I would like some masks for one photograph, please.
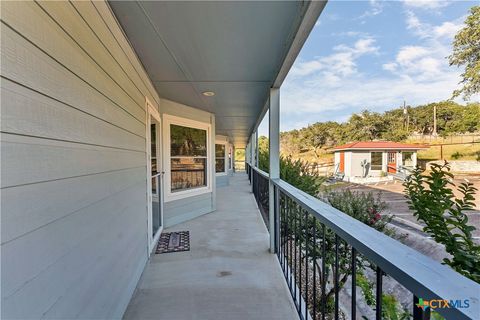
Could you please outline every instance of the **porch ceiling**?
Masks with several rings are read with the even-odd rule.
[[[237,147],[244,147],[259,117],[263,114],[270,87],[279,85],[285,76],[300,48],[291,52],[293,46],[301,47],[315,21],[305,24],[305,16],[310,20],[316,20],[325,4],[312,6],[310,2],[296,1],[228,1],[224,2],[212,1],[109,1],[110,5],[151,79],[158,93],[162,97],[215,113],[216,117],[216,133],[229,136]],[[201,94],[205,91],[214,91],[216,96],[208,97]]]

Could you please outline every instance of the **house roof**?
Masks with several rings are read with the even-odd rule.
[[[426,149],[429,147],[425,145],[415,144],[411,144],[401,143],[389,141],[361,141],[359,142],[354,142],[334,147],[332,150],[334,151],[347,150],[363,150],[380,149],[385,150],[383,149],[406,150],[413,150]]]

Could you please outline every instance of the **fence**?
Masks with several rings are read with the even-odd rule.
[[[421,142],[426,142],[438,144],[455,143],[470,143],[476,141],[480,141],[480,134],[460,134],[458,135],[452,135],[444,137],[437,135],[412,135],[408,137],[409,140]]]

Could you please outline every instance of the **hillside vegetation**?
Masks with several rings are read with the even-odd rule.
[[[434,110],[436,106],[437,133],[441,138],[456,134],[473,133],[480,131],[480,103],[476,102],[463,105],[450,101],[443,101],[414,107],[408,105],[406,109],[398,108],[381,113],[366,110],[351,116],[346,122],[340,123],[331,121],[325,122],[318,122],[301,129],[297,129],[281,133],[281,139],[282,153],[314,162],[320,162],[331,161],[331,155],[327,153],[328,149],[340,144],[355,141],[387,140],[396,141],[407,141],[410,136],[415,134],[430,135],[434,133]]]

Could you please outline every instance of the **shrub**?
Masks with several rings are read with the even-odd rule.
[[[462,158],[464,155],[461,153],[457,151],[455,152],[451,155],[452,160],[453,159],[456,160]]]
[[[298,160],[294,160],[289,156],[285,157],[280,155],[280,178],[299,189],[313,196],[317,196],[321,185],[326,179],[311,171],[309,163],[306,161]],[[259,168],[265,172],[269,172],[269,154],[268,149],[266,150],[260,147],[259,154]]]
[[[408,180],[404,183],[406,196],[411,210],[416,218],[426,224],[423,230],[433,238],[436,242],[444,245],[446,250],[453,258],[444,258],[443,263],[448,265],[461,274],[475,281],[480,283],[480,246],[474,242],[472,233],[476,228],[469,223],[467,212],[475,207],[474,196],[476,189],[471,182],[465,181],[458,186],[457,190],[462,196],[456,199],[453,192],[454,185],[452,181],[454,177],[450,170],[449,164],[445,161],[444,165],[432,164],[430,173],[424,177],[421,169],[416,168]]]
[[[377,197],[374,196],[372,192],[365,193],[359,192],[353,192],[347,189],[336,191],[331,191],[327,193],[326,199],[329,204],[341,211],[366,224],[382,232],[392,235],[393,231],[385,226],[394,218],[390,215],[381,215],[388,207],[386,203],[381,198],[381,193],[378,193]]]
[[[375,293],[374,295],[373,289],[373,285],[363,274],[359,273],[357,276],[356,283],[361,289],[363,294],[365,298],[365,302],[370,306],[374,306],[376,302]]]
[[[395,296],[387,294],[382,294],[382,319],[391,320],[405,320],[410,319],[410,315],[408,311],[404,309],[402,309],[400,304],[395,297]]]

